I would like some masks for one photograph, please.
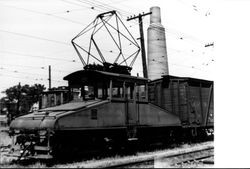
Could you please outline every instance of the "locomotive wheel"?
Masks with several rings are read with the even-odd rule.
[[[63,151],[63,147],[62,143],[57,143],[53,145],[52,152],[53,157],[61,159],[59,158],[62,158],[65,152]]]

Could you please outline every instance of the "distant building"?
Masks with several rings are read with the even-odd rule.
[[[0,115],[0,127],[3,127],[1,126],[6,127],[7,126],[7,122],[8,120],[6,115]]]
[[[68,87],[64,86],[60,86],[60,87],[50,89],[50,90],[42,92],[41,97],[39,103],[39,109],[50,107],[51,107],[63,104],[67,102],[68,102],[69,98],[69,92]]]
[[[3,113],[4,104],[1,100],[0,103],[0,114],[1,116],[4,112]]]
[[[7,126],[7,123],[8,119],[7,118],[8,112],[5,104],[4,101],[1,100],[0,103],[0,127],[3,126]]]

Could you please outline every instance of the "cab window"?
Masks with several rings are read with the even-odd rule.
[[[114,81],[112,87],[112,98],[124,98],[124,93],[123,82],[118,81]]]
[[[126,89],[125,97],[128,99],[133,99],[134,98],[133,93],[134,95],[134,83],[126,83],[125,87]]]
[[[77,86],[71,86],[71,101],[79,101],[88,100],[103,99],[107,99],[108,95],[107,90],[107,84],[103,82],[99,82],[95,83],[85,83],[81,85]]]
[[[75,87],[77,86],[73,87],[70,89],[71,91],[70,90],[71,94],[71,100],[74,101],[82,101],[81,91],[81,87]]]
[[[84,99],[89,100],[94,99],[95,98],[94,91],[94,87],[89,85],[90,86],[84,86]]]

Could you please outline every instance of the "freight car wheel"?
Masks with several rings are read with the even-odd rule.
[[[190,129],[189,130],[189,137],[188,141],[193,142],[191,143],[196,142],[198,141],[198,135],[197,128],[195,127]]]
[[[214,128],[208,128],[207,130],[206,128],[206,132],[208,139],[209,140],[214,140]]]
[[[208,140],[208,135],[205,128],[199,128],[197,132],[198,132],[198,136],[197,140],[199,141],[203,141]]]
[[[191,130],[191,134],[192,138],[196,138],[197,136],[197,128],[192,128]]]

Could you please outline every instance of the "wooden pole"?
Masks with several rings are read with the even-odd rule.
[[[49,65],[49,80],[48,78],[49,82],[49,91],[51,88],[51,65]]]
[[[147,67],[146,61],[145,46],[144,40],[143,25],[142,17],[148,15],[149,15],[153,12],[151,12],[144,14],[145,13],[141,14],[140,14],[137,16],[131,17],[127,19],[127,21],[131,21],[130,20],[138,18],[139,20],[139,27],[140,35],[141,51],[142,60],[143,72],[144,78],[148,78]]]

